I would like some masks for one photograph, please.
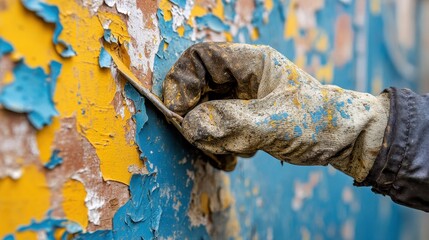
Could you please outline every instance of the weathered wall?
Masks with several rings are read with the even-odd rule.
[[[181,52],[193,43],[201,41],[229,41],[268,44],[277,49],[324,83],[334,83],[346,88],[377,93],[389,85],[416,88],[416,33],[414,13],[416,6],[414,1],[350,0],[120,0],[0,0],[0,144],[0,236],[9,239],[55,238],[73,236],[80,238],[174,238],[241,238],[245,239],[304,238],[378,239],[382,236],[394,240],[410,232],[403,232],[405,228],[416,234],[415,227],[405,227],[412,222],[412,211],[392,204],[389,199],[374,195],[367,189],[353,189],[351,179],[330,168],[282,166],[263,152],[249,160],[241,160],[235,172],[227,174],[212,169],[192,147],[130,86],[119,77],[104,47],[121,57],[144,84],[159,95],[164,76]]]

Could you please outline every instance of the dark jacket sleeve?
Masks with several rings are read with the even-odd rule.
[[[354,182],[358,186],[372,186],[372,190],[377,193],[390,196],[394,202],[407,206],[429,212],[429,95],[419,95],[407,89],[399,89],[391,88],[386,90],[390,95],[390,113],[387,127],[385,133],[382,148],[367,178],[362,183]]]

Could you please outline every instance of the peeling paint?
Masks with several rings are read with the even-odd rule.
[[[0,58],[7,54],[12,53],[14,49],[12,45],[8,42],[4,40],[4,39],[0,37]]]
[[[174,1],[58,0],[23,0],[0,3],[0,98],[20,86],[36,95],[39,90],[47,95],[43,98],[50,111],[39,109],[44,121],[33,113],[32,120],[39,130],[32,127],[27,119],[36,108],[27,102],[23,103],[24,115],[0,109],[0,173],[0,211],[8,216],[0,219],[0,238],[11,236],[17,239],[46,238],[54,233],[57,239],[64,233],[83,239],[110,239],[131,236],[166,239],[203,238],[274,238],[278,236],[318,238],[372,239],[374,231],[385,232],[388,239],[399,236],[401,217],[397,208],[386,202],[380,202],[372,194],[348,188],[350,180],[332,170],[307,169],[286,165],[282,168],[267,155],[259,153],[255,158],[240,161],[236,171],[230,174],[220,173],[208,166],[193,148],[130,86],[125,84],[107,58],[101,57],[101,64],[111,69],[100,69],[100,47],[112,47],[144,85],[161,96],[162,83],[167,71],[184,50],[193,43],[204,41],[232,41],[271,45],[321,81],[352,89],[358,86],[363,91],[380,91],[390,83],[415,89],[413,81],[404,81],[392,68],[389,57],[382,52],[384,48],[382,4],[380,0],[361,1],[311,0],[218,0]],[[287,137],[299,136],[303,129],[309,128],[313,116],[317,123],[316,132],[336,122],[331,112],[316,112],[305,116],[302,124],[293,123],[293,131]],[[56,150],[63,161],[51,169],[44,168]],[[23,68],[23,63],[32,79],[24,84],[14,69]],[[339,117],[348,117],[342,106],[350,102],[332,104]],[[36,229],[42,224],[43,231],[17,231],[21,225]],[[382,217],[362,220],[368,209]],[[296,106],[305,105],[305,98],[296,98]],[[28,35],[39,45],[28,44]],[[408,15],[403,7],[401,14],[406,20]],[[367,231],[356,231],[364,223]],[[9,93],[7,99],[18,100]],[[51,209],[51,216],[44,216]]]
[[[55,240],[56,238],[55,234],[61,229],[65,231],[61,235],[61,239],[66,239],[71,236],[82,231],[82,228],[77,224],[73,222],[68,221],[65,219],[60,219],[52,218],[50,212],[48,212],[47,217],[39,222],[32,220],[30,224],[19,227],[17,231],[19,232],[32,231],[41,232],[45,235],[47,240]]]
[[[3,87],[0,93],[0,103],[7,109],[15,112],[24,113],[28,113],[29,120],[35,128],[40,129],[45,125],[47,125],[51,123],[53,117],[57,115],[58,113],[55,108],[52,97],[55,90],[56,83],[61,67],[60,63],[52,61],[50,65],[51,69],[51,73],[49,75],[44,72],[42,68],[29,68],[22,59],[13,69],[14,79],[12,83]]]
[[[212,14],[208,14],[201,17],[196,17],[196,21],[197,25],[200,29],[207,28],[209,28],[214,31],[218,32],[227,31],[230,29],[229,25],[225,24],[221,19],[216,16]]]
[[[59,165],[63,163],[63,159],[59,156],[60,151],[58,150],[54,150],[50,158],[49,162],[47,162],[44,166],[48,169],[52,169]]]
[[[108,52],[103,48],[105,47],[101,47],[100,51],[99,60],[99,64],[100,68],[110,68],[110,67],[112,64],[112,59]]]
[[[38,0],[21,0],[23,4],[29,11],[33,11],[37,16],[41,17],[44,21],[48,23],[52,23],[55,25],[55,29],[54,34],[52,40],[56,47],[56,51],[63,57],[67,58],[75,56],[76,54],[71,45],[62,40],[59,39],[60,34],[62,33],[63,27],[60,21],[59,14],[59,10],[57,6],[47,4]]]

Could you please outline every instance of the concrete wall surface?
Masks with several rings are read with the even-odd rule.
[[[120,77],[107,51],[113,52],[131,69],[145,87],[160,95],[165,74],[184,50],[194,43],[205,41],[223,41],[271,45],[323,83],[378,94],[388,86],[405,87],[419,91],[423,57],[419,52],[422,44],[421,8],[426,1],[382,0],[45,0],[0,0],[0,239],[237,239],[419,239],[427,234],[421,226],[425,214],[395,204],[387,197],[376,195],[367,188],[354,188],[352,179],[330,167],[303,167],[283,165],[262,151],[250,159],[240,159],[235,172],[225,173],[214,169],[206,163],[205,158],[176,131],[155,108]]]

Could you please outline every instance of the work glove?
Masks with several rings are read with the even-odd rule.
[[[182,124],[184,137],[192,144],[205,151],[216,154],[252,155],[260,149],[283,161],[298,165],[325,165],[329,164],[354,178],[358,182],[363,181],[368,174],[381,147],[384,133],[387,124],[389,108],[389,97],[386,93],[376,96],[365,93],[347,90],[331,85],[323,85],[271,47],[230,43],[201,43],[192,46],[184,52],[166,76],[163,87],[163,101],[168,108],[184,117]]]

